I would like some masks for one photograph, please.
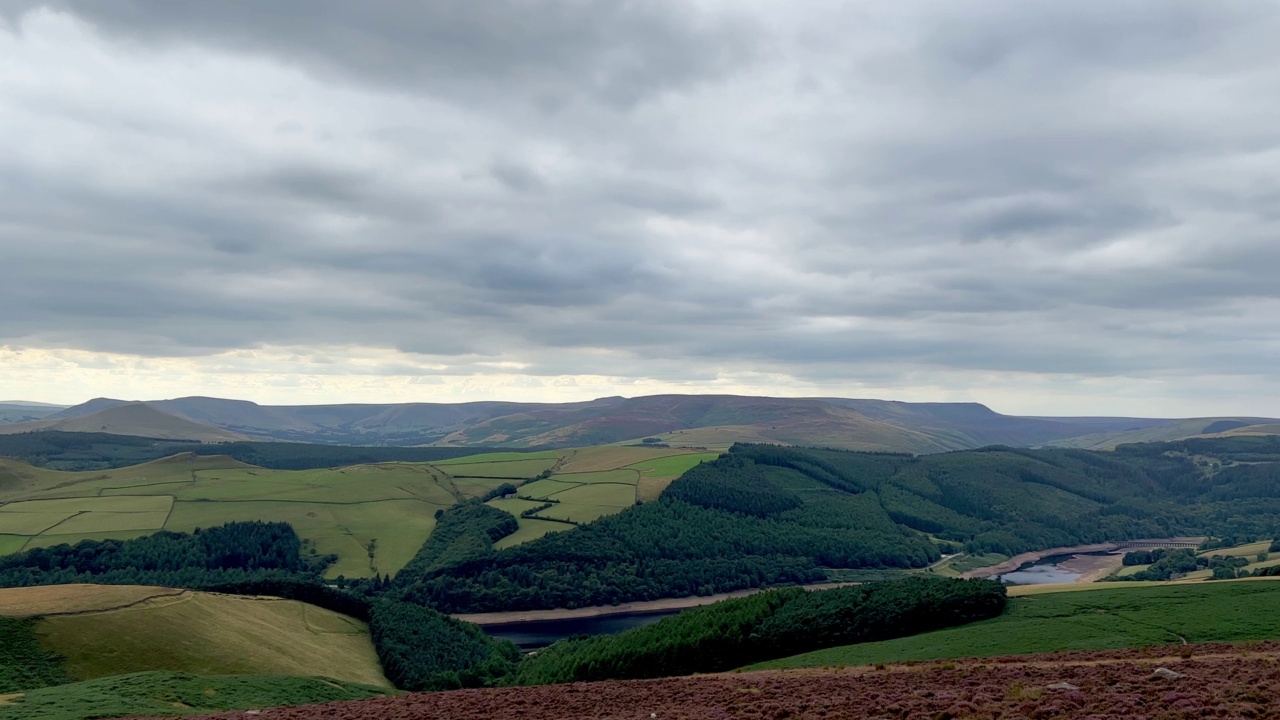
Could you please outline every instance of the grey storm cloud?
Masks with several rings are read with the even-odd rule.
[[[519,0],[350,3],[342,0],[284,0],[268,3],[240,0],[216,3],[158,0],[56,0],[48,5],[71,12],[110,33],[159,46],[181,43],[209,43],[233,52],[261,53],[356,82],[383,83],[414,92],[453,92],[472,97],[488,92],[515,93],[551,109],[581,98],[629,105],[649,95],[730,72],[754,53],[753,37],[745,20],[707,20],[690,4],[665,0],[634,2],[626,0]],[[12,2],[11,15],[34,3]]]
[[[436,357],[517,359],[530,373],[702,378],[728,367],[824,381],[873,377],[891,384],[895,369],[1107,376],[1272,376],[1280,346],[1280,7],[1272,3],[957,2],[926,7],[900,3],[766,3],[545,0],[486,2],[179,2],[156,0],[0,0],[0,134],[0,224],[0,345],[69,347],[142,355],[198,355],[267,345],[392,347]]]

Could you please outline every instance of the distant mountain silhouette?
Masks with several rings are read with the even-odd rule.
[[[82,405],[103,408],[83,415],[67,417],[52,417],[32,422],[0,425],[0,434],[9,434],[39,430],[54,430],[66,432],[88,432],[147,437],[159,439],[188,440],[203,442],[219,442],[245,439],[245,436],[216,427],[195,422],[160,410],[147,403],[134,403],[112,404],[91,402]]]
[[[1000,414],[979,403],[913,403],[866,399],[824,398],[782,398],[726,395],[658,395],[633,398],[611,397],[576,403],[523,403],[505,402],[370,404],[274,406],[202,396],[139,403],[102,397],[55,413],[42,422],[0,426],[0,432],[50,428],[209,440],[243,438],[350,444],[535,447],[604,444],[655,438],[671,444],[721,446],[737,441],[826,446],[835,448],[929,453],[994,445],[1029,446],[1048,444],[1089,447],[1115,446],[1112,440],[1168,439],[1267,423],[1264,418],[1212,418],[1196,421],[1164,419],[1019,417]],[[53,427],[54,422],[84,421]]]

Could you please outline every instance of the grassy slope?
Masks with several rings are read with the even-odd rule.
[[[840,647],[762,663],[750,669],[771,669],[849,665],[1049,652],[1060,650],[1103,649],[1186,642],[1241,641],[1280,637],[1280,581],[1271,580],[1139,586],[1111,589],[1046,593],[1011,598],[1008,610],[1001,617],[964,626],[890,641]]]
[[[176,672],[155,671],[130,674],[29,691],[0,707],[0,720],[80,720],[137,715],[180,715],[228,710],[239,710],[368,698],[388,694],[388,689],[315,677],[222,676],[202,677]]]
[[[586,523],[621,511],[640,501],[653,500],[673,480],[691,467],[705,460],[714,459],[718,454],[677,448],[602,446],[558,450],[554,459],[537,454],[538,462],[547,463],[543,469],[552,470],[552,477],[519,485],[518,498],[490,500],[488,504],[517,516],[520,526],[519,532],[500,541],[496,546],[500,549],[538,538],[548,533],[570,529],[572,525],[563,522]],[[457,475],[484,473],[498,475],[515,460],[532,471],[539,468],[524,459],[504,457],[510,453],[477,456],[448,464],[436,464],[441,468]],[[478,495],[470,485],[476,479],[468,477],[455,477],[455,483],[466,495]],[[548,500],[558,501],[528,518],[520,517],[521,512],[542,506]],[[491,458],[491,470],[482,470],[486,465],[476,462]]]
[[[185,591],[172,588],[132,585],[67,584],[0,589],[0,616],[18,618],[67,613],[78,613],[111,610],[140,603],[151,598],[178,596]]]
[[[434,511],[451,506],[460,497],[477,497],[505,483],[516,483],[551,469],[562,486],[544,482],[544,487],[570,491],[541,517],[585,522],[623,510],[638,500],[655,499],[666,484],[692,466],[716,455],[669,448],[632,448],[607,446],[532,453],[495,453],[432,463],[393,462],[311,470],[268,470],[225,457],[181,455],[119,469],[70,473],[0,459],[0,554],[86,539],[129,539],[162,529],[184,532],[237,520],[287,521],[321,553],[339,556],[328,576],[367,577],[375,573],[392,575],[411,559],[435,527]],[[521,530],[503,543],[503,548],[573,526],[539,518],[520,518]],[[500,500],[493,503],[514,514],[539,504]]]
[[[1167,442],[1201,435],[1206,428],[1221,420],[1238,420],[1249,422],[1249,418],[1199,418],[1178,421],[1154,427],[1119,432],[1094,434],[1047,442],[1045,446],[1076,448],[1094,450],[1114,450],[1118,445],[1133,443]]]
[[[646,437],[670,437],[675,444],[690,445],[679,433],[714,428],[715,448],[732,441],[748,441],[827,446],[860,449],[938,452],[962,447],[949,438],[874,420],[854,411],[817,399],[697,395],[666,395],[634,398],[605,406],[581,407],[575,410],[551,409],[530,409],[484,421],[449,435],[441,444],[468,445],[565,446],[627,442]]]
[[[57,612],[82,614],[49,615],[37,621],[35,631],[45,649],[65,657],[64,668],[69,675],[80,680],[147,670],[169,670],[205,674],[317,675],[386,687],[366,626],[355,619],[300,602],[267,598],[256,598],[141,587],[135,595],[116,586],[79,586],[0,589],[0,605],[19,615],[29,614],[31,608],[41,603]]]
[[[124,539],[161,529],[186,531],[234,520],[287,521],[322,554],[336,553],[340,558],[329,575],[368,576],[375,572],[392,574],[411,558],[434,528],[434,512],[456,502],[446,474],[430,465],[418,463],[386,463],[304,471],[265,470],[224,457],[183,455],[116,470],[69,473],[38,468],[0,459],[0,540],[0,552],[108,537]],[[377,541],[371,558],[368,550]]]
[[[35,633],[35,621],[28,618],[12,618],[0,616],[0,694],[7,694],[30,688],[69,682],[71,678],[67,675],[58,656],[42,647]]]
[[[1263,423],[1230,430],[1209,436],[1210,437],[1225,437],[1255,435],[1280,435],[1280,423]]]

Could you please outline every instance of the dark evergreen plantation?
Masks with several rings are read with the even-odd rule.
[[[903,580],[809,592],[796,588],[778,589],[690,610],[652,624],[615,635],[572,638],[555,643],[523,661],[511,681],[519,685],[614,679],[646,678],[725,671],[752,663],[836,646],[901,637],[994,617],[1004,610],[1006,598],[1004,585],[993,581],[965,581],[937,578],[911,578]]]
[[[288,523],[240,522],[206,529],[189,534],[164,531],[133,540],[82,541],[74,545],[57,545],[0,557],[0,586],[11,587],[85,582],[90,583],[153,585],[180,587],[201,587],[266,578],[317,578],[334,558],[304,555],[302,542]]]
[[[968,552],[1014,554],[1037,549],[1114,540],[1194,534],[1275,534],[1280,508],[1280,440],[1240,439],[1130,446],[1112,454],[1068,449],[1027,450],[1001,447],[925,456],[852,452],[740,444],[718,460],[698,466],[673,483],[659,499],[570,532],[553,534],[500,552],[472,553],[424,570],[419,563],[405,569],[395,580],[403,599],[454,613],[583,606],[713,593],[826,579],[832,569],[912,569],[937,561],[941,544],[963,547]],[[1212,452],[1218,465],[1204,460]]]

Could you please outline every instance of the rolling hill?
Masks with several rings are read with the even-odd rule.
[[[29,403],[22,401],[5,401],[0,403],[0,425],[16,423],[21,423],[37,421],[43,419],[64,409],[63,407]]]
[[[371,404],[296,406],[266,406],[246,401],[193,397],[139,403],[103,398],[58,411],[39,423],[0,426],[0,433],[42,428],[87,430],[170,438],[184,435],[213,442],[227,437],[329,444],[462,447],[564,447],[634,442],[653,436],[676,445],[722,448],[738,441],[825,446],[844,449],[930,453],[994,445],[1029,446],[1052,444],[1086,447],[1111,447],[1124,442],[1173,439],[1226,429],[1223,420],[1249,425],[1268,421],[1260,418],[1209,418],[1202,422],[1164,419],[1019,417],[1000,414],[979,403],[916,403],[844,398],[781,398],[723,395],[661,395],[631,398],[611,397],[576,403],[513,403],[507,402]],[[125,413],[142,414],[150,408],[149,418],[137,418]]]
[[[307,466],[301,469],[268,469],[216,452],[239,450],[248,442],[200,447],[157,460],[123,467],[67,472],[0,458],[0,556],[26,549],[90,540],[135,538],[161,529],[182,532],[238,520],[288,521],[318,554],[336,556],[328,576],[364,577],[397,572],[419,550],[436,525],[436,513],[467,499],[486,497],[493,506],[517,516],[518,531],[501,542],[504,548],[624,510],[637,502],[652,499],[685,470],[717,454],[662,447],[611,447],[458,455],[452,448],[373,448],[399,454],[443,455],[431,462],[362,461],[349,456],[337,466]],[[491,493],[507,483],[517,483],[542,478],[521,488],[518,497],[491,497]],[[340,451],[321,458],[341,461],[349,447],[283,444],[298,448]]]
[[[1250,427],[1264,427],[1269,423],[1274,426],[1275,420],[1260,418],[1238,417],[1211,417],[1171,421],[1162,424],[1119,431],[1091,433],[1075,437],[1041,441],[1043,445],[1053,447],[1065,447],[1094,450],[1112,450],[1122,444],[1168,442],[1203,436],[1213,436],[1221,434],[1276,434],[1267,432],[1244,433],[1234,432]]]
[[[42,420],[0,426],[0,434],[11,434],[45,430],[68,432],[103,433],[173,440],[187,440],[199,442],[225,442],[245,439],[243,435],[165,412],[147,403],[126,403],[103,407],[87,414],[64,416],[62,411]]]
[[[63,657],[66,672],[78,681],[142,671],[163,670],[200,674],[299,675],[321,676],[382,687],[391,685],[382,674],[366,624],[353,618],[298,601],[137,586],[55,585],[0,589],[0,614],[9,617],[37,617],[35,631],[43,647]]]

